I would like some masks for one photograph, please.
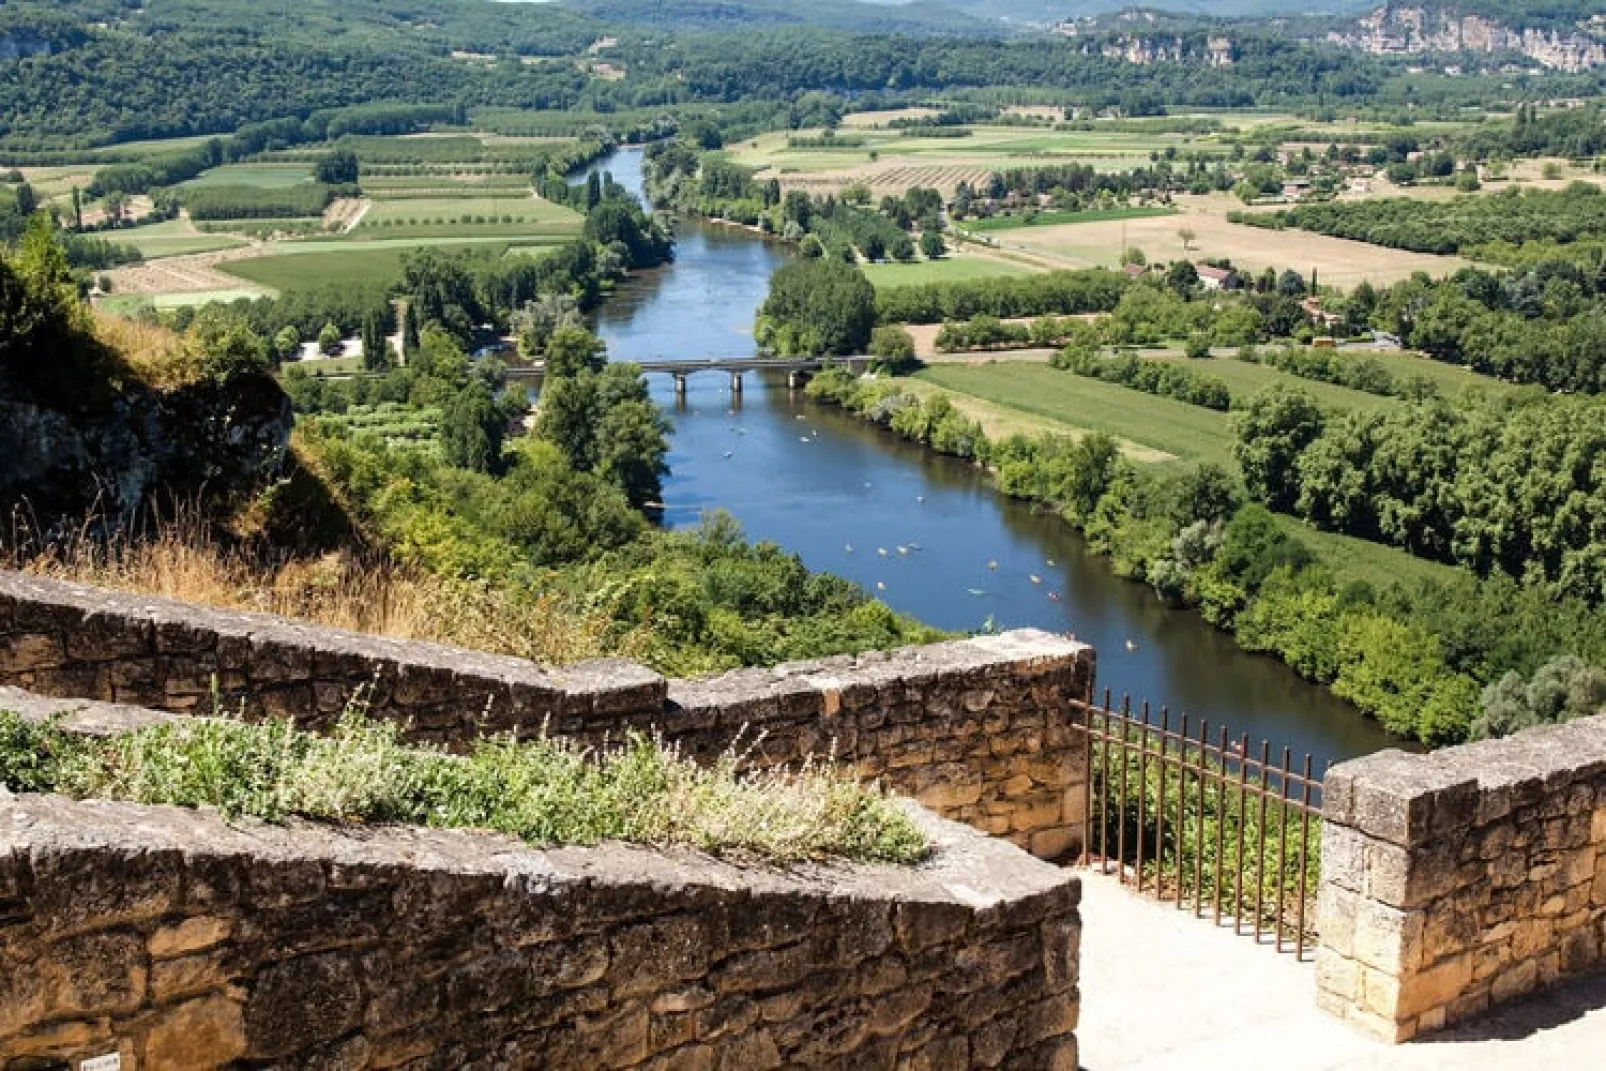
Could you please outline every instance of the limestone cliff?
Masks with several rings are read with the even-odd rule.
[[[1454,6],[1435,7],[1420,5],[1387,5],[1358,20],[1354,30],[1329,34],[1328,40],[1379,55],[1431,53],[1518,53],[1554,69],[1577,72],[1606,64],[1606,28],[1598,18],[1571,28],[1511,25],[1485,16],[1458,11]]]

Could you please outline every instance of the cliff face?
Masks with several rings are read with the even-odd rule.
[[[285,457],[293,418],[289,401],[272,377],[246,374],[221,384],[205,381],[170,391],[136,388],[89,407],[71,408],[53,405],[0,379],[0,503],[8,508],[23,504],[43,523],[83,517],[90,510],[111,518],[131,515],[157,493],[184,497],[204,492],[209,496],[253,488],[279,471]]]
[[[1476,15],[1460,14],[1453,9],[1393,5],[1380,8],[1359,20],[1354,32],[1329,34],[1329,41],[1380,55],[1399,54],[1472,52],[1479,53],[1517,52],[1554,69],[1575,72],[1606,64],[1606,42],[1591,28],[1581,27],[1574,31],[1511,26]]]

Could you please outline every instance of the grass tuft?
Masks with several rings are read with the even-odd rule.
[[[529,741],[505,735],[481,740],[467,756],[401,743],[399,725],[367,718],[360,703],[354,703],[327,737],[305,732],[280,719],[252,724],[229,718],[186,719],[105,738],[77,736],[0,711],[0,784],[9,789],[157,805],[215,808],[228,819],[247,815],[277,822],[291,816],[343,824],[378,822],[496,830],[541,846],[592,845],[609,839],[658,846],[689,846],[711,853],[785,864],[835,858],[910,864],[929,853],[929,842],[909,816],[877,787],[863,785],[829,763],[809,763],[798,769],[757,769],[734,747],[709,766],[697,766],[660,740],[635,732],[616,745],[592,749],[542,735]]]

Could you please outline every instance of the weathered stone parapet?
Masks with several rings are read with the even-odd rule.
[[[0,1067],[47,1067],[117,1051],[125,1071],[212,1068],[238,1061],[275,1067],[740,1068],[805,1067],[1076,1068],[1079,880],[1006,844],[913,809],[937,846],[933,860],[916,868],[843,865],[774,870],[620,845],[540,851],[505,837],[471,832],[223,821],[209,812],[7,794],[0,790]]]
[[[582,716],[604,718],[632,711],[661,711],[668,684],[664,677],[630,661],[606,660],[550,670],[524,660],[419,641],[407,641],[310,625],[271,615],[228,611],[0,571],[0,682],[53,697],[110,701],[165,710],[211,712],[214,691],[223,708],[256,717],[278,715],[313,729],[333,722],[360,688],[374,716],[406,722],[415,738],[451,740],[483,731],[539,727],[548,719]]]
[[[323,729],[361,688],[371,716],[400,721],[411,739],[462,745],[483,732],[520,730],[597,743],[635,728],[655,732],[693,756],[712,757],[736,744],[761,763],[795,763],[811,757],[838,759],[946,816],[1009,839],[1044,858],[1063,858],[1077,852],[1087,778],[1087,738],[1071,730],[1079,714],[1070,703],[1092,696],[1095,657],[1087,646],[1033,630],[893,651],[739,671],[708,680],[672,682],[632,661],[606,660],[548,669],[517,658],[324,628],[263,614],[229,612],[0,571],[0,683],[63,699],[106,701],[179,713],[211,713],[214,682],[224,711],[290,718],[305,728]]]
[[[1322,877],[1319,905],[1318,997],[1322,1006],[1390,1040],[1404,1040],[1470,1016],[1606,962],[1606,720],[1606,715],[1418,756],[1389,750],[1329,770],[1324,787]]]
[[[1093,649],[1045,632],[1022,630],[990,637],[734,672],[705,681],[670,683],[668,711],[659,724],[669,738],[690,746],[724,743],[741,731],[758,761],[789,762],[810,755],[829,755],[943,815],[1009,839],[1043,858],[1060,858],[1078,851],[1088,770],[1086,737],[1071,728],[1080,715],[1070,704],[1090,698],[1094,676]]]

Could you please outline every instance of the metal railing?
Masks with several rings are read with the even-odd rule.
[[[1088,736],[1089,774],[1086,780],[1081,864],[1120,876],[1121,881],[1221,926],[1228,919],[1236,934],[1252,933],[1258,944],[1269,934],[1278,952],[1292,951],[1301,961],[1314,943],[1313,902],[1318,883],[1321,779],[1312,775],[1310,754],[1295,765],[1288,747],[1274,763],[1271,745],[1183,715],[1175,722],[1163,706],[1155,720],[1146,702],[1135,711],[1128,698],[1115,710],[1106,691],[1102,704],[1073,703],[1084,716],[1073,729]]]

